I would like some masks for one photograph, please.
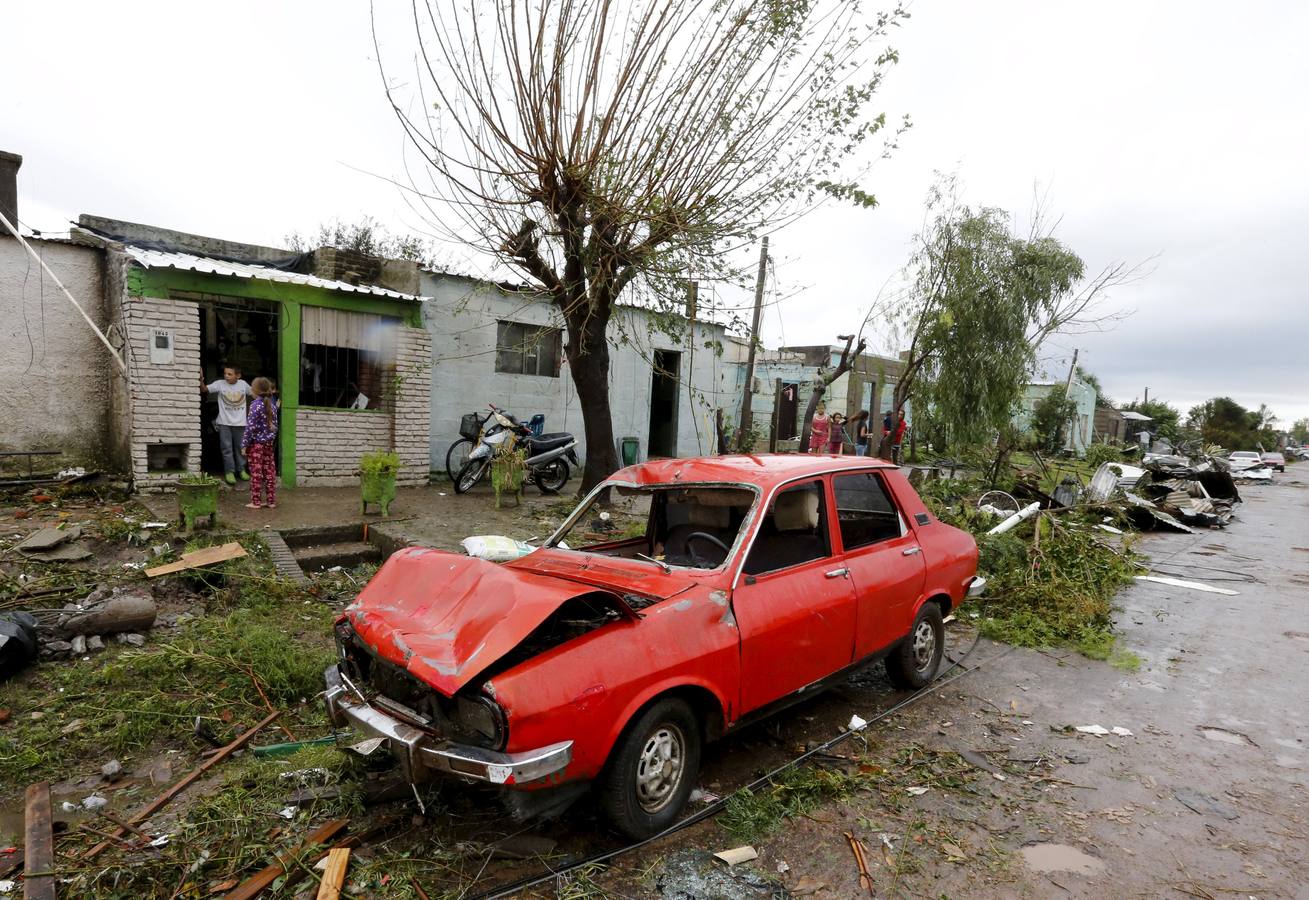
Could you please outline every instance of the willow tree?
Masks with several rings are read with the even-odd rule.
[[[1123,314],[1103,311],[1100,304],[1109,289],[1141,278],[1141,267],[1116,262],[1088,277],[1083,259],[1044,228],[1038,214],[1028,235],[1014,234],[1008,214],[995,208],[974,209],[958,201],[954,180],[946,178],[934,187],[929,198],[927,219],[906,272],[905,289],[869,315],[888,319],[901,342],[903,366],[894,390],[893,419],[911,397],[953,444],[980,443],[1005,430],[1028,382],[1037,368],[1040,348],[1050,335],[1103,329]],[[880,455],[888,456],[889,443],[884,437]]]
[[[876,200],[856,183],[871,160],[889,151],[901,130],[868,109],[886,70],[897,58],[884,39],[905,12],[872,12],[855,0],[526,0],[415,0],[416,75],[387,94],[423,166],[410,169],[413,190],[434,230],[505,262],[548,298],[561,316],[566,336],[565,353],[582,408],[587,449],[584,491],[618,467],[609,400],[608,326],[619,299],[666,311],[683,302],[686,277],[732,277],[731,251],[794,218],[828,195],[871,207]]]

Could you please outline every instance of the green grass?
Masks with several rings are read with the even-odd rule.
[[[234,738],[240,725],[248,726],[267,715],[268,704],[283,710],[321,691],[322,672],[333,657],[331,637],[332,608],[320,602],[302,603],[306,592],[258,574],[259,563],[240,561],[227,574],[228,585],[211,603],[211,609],[176,630],[155,629],[143,648],[126,648],[109,641],[107,650],[90,659],[42,663],[5,685],[0,704],[12,710],[12,721],[0,731],[0,782],[16,791],[38,778],[63,778],[77,774],[79,762],[119,756],[127,766],[133,758],[162,745],[202,747],[192,733],[196,716],[221,739]],[[311,706],[306,714],[321,720],[321,712]]]

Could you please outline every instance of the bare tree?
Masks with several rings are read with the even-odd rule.
[[[857,0],[487,0],[415,0],[416,78],[403,88],[388,84],[388,96],[424,166],[410,173],[413,194],[433,230],[493,255],[525,275],[559,310],[567,333],[566,355],[583,409],[587,454],[582,490],[595,485],[617,466],[608,392],[609,352],[606,336],[614,305],[626,293],[645,305],[668,308],[680,304],[688,272],[738,276],[729,251],[801,214],[826,194],[872,207],[876,200],[853,181],[870,161],[863,149],[878,134],[884,156],[905,126],[886,128],[886,118],[865,111],[897,53],[881,45],[889,29],[907,16],[902,10],[872,14]],[[401,94],[415,91],[411,106]]]
[[[866,341],[862,336],[858,336],[858,342],[855,346],[856,334],[838,336],[845,344],[837,366],[832,370],[821,373],[818,382],[814,387],[805,411],[799,445],[800,452],[807,452],[812,430],[812,421],[828,387],[850,370],[854,359],[860,356],[866,348]]]

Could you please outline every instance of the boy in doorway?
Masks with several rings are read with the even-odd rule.
[[[226,484],[235,485],[237,477],[244,481],[249,480],[246,462],[242,453],[242,442],[247,420],[247,401],[251,391],[250,385],[242,379],[240,368],[226,363],[223,368],[223,378],[207,385],[201,376],[200,393],[217,395],[218,413],[214,423],[219,435]]]

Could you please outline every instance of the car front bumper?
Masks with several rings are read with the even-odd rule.
[[[358,734],[384,739],[406,778],[412,782],[427,781],[434,774],[451,775],[508,787],[536,781],[563,770],[571,760],[572,740],[528,751],[505,753],[443,740],[370,704],[345,682],[334,664],[324,672],[327,689],[324,695],[329,718],[334,725],[352,727]]]
[[[984,576],[977,575],[972,578],[967,586],[967,598],[976,598],[983,595],[987,584],[987,580]]]

